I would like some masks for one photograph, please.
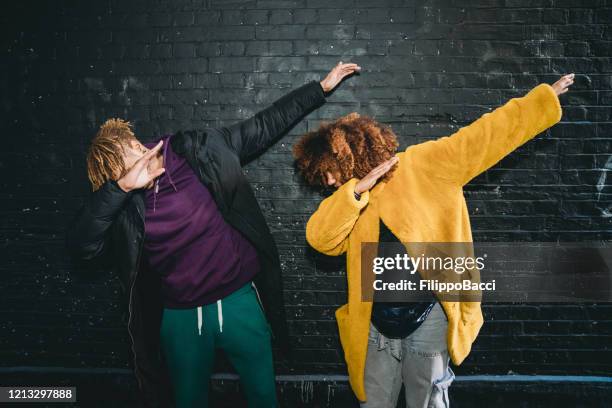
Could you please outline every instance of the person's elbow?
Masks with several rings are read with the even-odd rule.
[[[75,260],[80,261],[90,261],[100,257],[104,251],[104,241],[98,241],[88,242],[77,235],[72,229],[66,232],[65,243],[65,247],[70,256]]]
[[[86,283],[98,282],[101,277],[108,276],[103,273],[110,266],[108,263],[109,257],[104,255],[106,246],[98,244],[89,244],[87,245],[75,243],[71,239],[66,239],[66,248],[68,259],[70,265],[70,276],[75,282]]]
[[[343,239],[340,243],[335,242],[336,240],[330,238],[321,229],[316,227],[315,224],[309,221],[306,227],[306,240],[311,247],[320,253],[331,256],[337,256],[342,254],[346,251]]]

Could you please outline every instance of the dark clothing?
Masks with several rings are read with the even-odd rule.
[[[231,294],[215,303],[192,309],[164,309],[162,317],[160,337],[162,350],[171,374],[177,408],[209,408],[210,378],[213,371],[217,349],[222,349],[239,376],[241,388],[247,400],[247,407],[278,408],[272,351],[269,328],[252,285],[248,283]]]
[[[174,309],[191,308],[212,303],[232,293],[254,278],[260,267],[256,249],[245,237],[224,220],[207,187],[203,185],[185,159],[174,152],[169,142],[170,136],[164,137],[163,158],[164,173],[156,179],[154,186],[145,192],[145,219],[144,258],[150,270],[160,275],[163,307]],[[150,149],[156,145],[157,141],[143,144]]]
[[[264,310],[271,327],[273,338],[284,352],[288,350],[288,333],[284,307],[280,264],[276,245],[252,190],[243,173],[242,163],[262,152],[307,114],[325,103],[324,94],[319,82],[313,81],[284,96],[251,118],[231,126],[178,132],[170,140],[173,151],[178,155],[185,158],[200,180],[209,190],[224,220],[243,235],[255,246],[261,265],[261,272],[256,275],[254,281],[259,289]],[[159,339],[162,309],[160,276],[146,270],[146,264],[141,262],[145,231],[145,193],[143,188],[125,193],[115,181],[108,181],[88,196],[67,232],[67,246],[77,260],[107,260],[117,272],[124,291],[128,293],[128,330],[132,344],[135,374],[139,388],[139,395],[144,406],[171,406],[172,392],[166,364],[161,357]]]
[[[371,322],[380,333],[389,338],[405,338],[417,329],[424,321],[435,304],[435,298],[433,294],[431,296],[431,301],[413,302],[402,302],[384,301],[384,295],[379,292],[375,292],[374,301],[372,309]],[[378,257],[388,257],[393,258],[399,253],[402,257],[406,252],[405,247],[380,219],[380,226],[379,243],[384,243],[378,246]],[[401,277],[418,283],[419,279],[419,273],[417,272],[412,275],[403,272]],[[415,265],[412,265],[412,271]],[[391,245],[383,245],[386,243]],[[396,273],[395,277],[399,277]]]

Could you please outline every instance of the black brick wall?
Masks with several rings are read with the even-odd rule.
[[[290,149],[297,136],[321,122],[356,110],[393,126],[402,147],[451,133],[514,96],[522,95],[540,82],[553,83],[560,75],[575,71],[577,80],[569,93],[561,97],[564,111],[562,122],[536,140],[525,145],[465,188],[475,240],[609,241],[612,237],[612,2],[608,0],[481,0],[463,1],[340,0],[158,1],[67,1],[25,2],[3,7],[0,90],[2,136],[0,194],[1,229],[0,362],[2,366],[128,367],[128,339],[121,313],[118,281],[110,275],[93,283],[76,280],[63,247],[63,230],[88,190],[83,154],[97,127],[108,117],[117,116],[134,121],[137,136],[144,141],[178,129],[230,123],[251,115],[291,89],[321,76],[339,60],[359,62],[364,72],[343,85],[322,109],[308,117],[267,153],[245,167],[281,250],[291,331],[299,350],[296,374],[345,373],[333,312],[347,298],[343,260],[322,257],[307,248],[303,226],[321,198],[303,186],[292,167]],[[611,374],[612,305],[484,306],[486,322],[469,358],[456,370],[459,374],[484,373]]]

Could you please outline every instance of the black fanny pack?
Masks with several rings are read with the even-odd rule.
[[[404,303],[398,303],[374,302],[373,305],[371,319],[372,323],[381,334],[388,338],[404,338],[408,336],[413,332],[424,322],[436,301],[432,302]]]
[[[425,320],[435,304],[435,298],[432,293],[431,300],[427,300],[415,302],[383,302],[379,293],[375,293],[371,319],[372,323],[380,333],[389,338],[405,338],[417,329]],[[397,254],[402,255],[406,253],[404,245],[385,246],[384,243],[401,243],[380,218],[379,223],[379,240],[378,257],[395,257]],[[411,275],[411,279],[416,279],[416,276]],[[396,253],[397,249],[401,252]]]

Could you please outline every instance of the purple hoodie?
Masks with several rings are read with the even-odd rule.
[[[190,308],[212,303],[230,294],[251,280],[260,268],[257,252],[250,242],[224,220],[209,190],[200,181],[185,159],[177,155],[170,146],[170,136],[164,136],[163,155],[165,172],[155,180],[154,187],[146,190],[144,255],[148,270],[160,274],[164,305],[168,308]],[[148,149],[154,147],[158,141],[144,144]]]

